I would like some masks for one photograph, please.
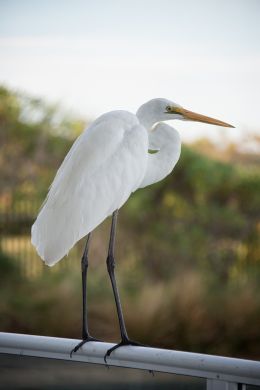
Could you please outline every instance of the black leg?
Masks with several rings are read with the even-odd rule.
[[[114,254],[115,240],[116,226],[117,222],[118,210],[113,212],[112,220],[109,247],[107,261],[107,267],[111,282],[113,290],[117,311],[120,329],[121,337],[121,342],[110,349],[106,353],[104,358],[105,362],[107,358],[111,353],[113,351],[121,346],[128,345],[141,346],[141,344],[130,340],[127,333],[121,304],[114,271],[115,267],[115,259]]]
[[[82,258],[81,264],[82,280],[82,338],[83,340],[88,338],[89,336],[88,326],[87,315],[87,280],[88,260],[88,256],[90,237],[91,233],[88,234],[86,243]]]
[[[99,341],[91,336],[90,336],[88,328],[87,313],[87,281],[88,259],[88,254],[90,238],[91,233],[89,233],[87,237],[87,239],[86,243],[81,262],[82,282],[82,307],[83,311],[82,326],[82,341],[71,351],[70,355],[72,358],[72,354],[78,351],[79,348],[87,342],[92,341]]]

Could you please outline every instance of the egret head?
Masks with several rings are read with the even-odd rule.
[[[216,126],[229,127],[233,128],[234,126],[222,121],[204,115],[198,114],[192,111],[188,110],[177,104],[169,100],[162,98],[157,98],[149,101],[141,106],[137,112],[137,115],[141,122],[147,127],[151,127],[155,123],[161,121],[165,121],[174,119],[185,120],[200,122],[216,125]]]

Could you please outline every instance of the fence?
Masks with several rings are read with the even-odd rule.
[[[108,365],[122,367],[184,375],[195,377],[205,378],[207,382],[207,390],[246,390],[246,385],[253,385],[260,386],[260,362],[226,357],[185,352],[152,348],[127,346],[118,349],[112,353],[108,360]],[[104,356],[107,350],[114,344],[97,342],[84,345],[78,352],[70,357],[70,352],[79,340],[27,335],[4,333],[0,333],[0,353],[12,354],[23,356],[29,356],[76,361],[80,362],[100,364],[105,365]]]
[[[32,246],[30,233],[31,227],[39,209],[41,204],[38,200],[33,202],[29,200],[13,202],[9,205],[2,203],[0,209],[0,250],[4,255],[8,256],[18,263],[20,271],[23,277],[31,279],[40,276],[44,270],[44,265],[37,254],[35,248]],[[77,266],[82,253],[82,243],[78,243],[70,253],[69,259],[58,264],[52,272],[57,272],[60,268],[67,267]]]

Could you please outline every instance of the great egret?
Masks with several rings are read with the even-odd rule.
[[[174,119],[197,121],[225,127],[234,127],[226,123],[188,110],[166,99],[158,98],[149,101],[141,106],[135,115],[126,111],[112,111],[101,116],[90,125],[76,140],[60,167],[51,186],[47,197],[32,228],[32,242],[41,258],[50,266],[58,262],[74,245],[81,238],[88,235],[82,259],[82,281],[83,311],[82,342],[75,347],[72,352],[76,352],[85,342],[95,340],[89,333],[87,321],[87,297],[86,292],[89,242],[91,232],[112,213],[112,221],[107,261],[107,268],[111,280],[117,311],[121,335],[121,342],[106,352],[105,360],[113,350],[123,345],[140,345],[129,339],[126,329],[114,273],[115,263],[114,255],[115,233],[118,211],[134,191],[159,181],[166,177],[172,171],[180,156],[181,148],[181,142],[179,134],[176,130],[163,122]]]

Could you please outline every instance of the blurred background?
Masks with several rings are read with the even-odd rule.
[[[0,0],[0,168],[1,172],[0,203],[0,331],[78,338],[81,336],[81,284],[80,261],[84,243],[80,241],[65,259],[52,268],[43,265],[30,243],[30,229],[57,169],[75,139],[90,122],[103,112],[114,109],[125,109],[135,112],[142,103],[154,97],[165,97],[195,111],[224,120],[235,125],[236,129],[225,129],[187,122],[175,122],[175,127],[180,131],[183,142],[181,158],[173,173],[164,181],[135,193],[120,211],[117,240],[117,273],[127,325],[130,337],[151,346],[256,359],[260,357],[260,169],[260,49],[259,0],[140,1],[64,1]],[[92,335],[105,341],[119,341],[119,332],[114,303],[105,264],[110,224],[108,219],[94,233],[91,247],[88,285],[90,330]]]

